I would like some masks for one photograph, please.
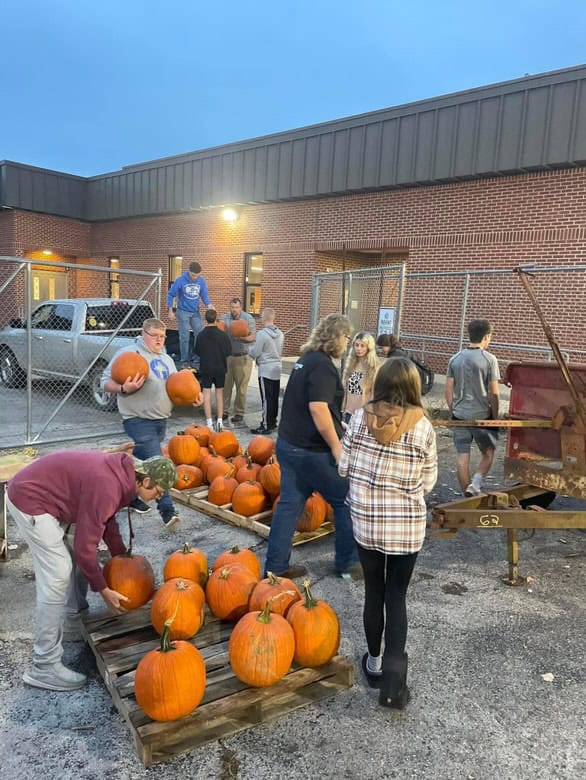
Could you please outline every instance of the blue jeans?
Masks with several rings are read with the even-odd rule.
[[[350,513],[345,501],[349,486],[347,479],[340,477],[331,453],[327,452],[315,452],[296,447],[279,437],[277,441],[276,452],[281,471],[281,494],[271,524],[265,568],[265,572],[271,571],[278,574],[286,571],[289,565],[293,535],[307,499],[314,490],[318,492],[333,506],[335,523],[335,568],[337,572],[344,572],[357,562],[357,550],[353,535]]]
[[[176,315],[179,333],[180,353],[180,359],[182,363],[188,363],[190,359],[189,348],[190,330],[192,330],[194,335],[194,342],[198,334],[202,329],[202,319],[199,311],[193,312],[177,308]],[[195,356],[193,362],[199,365],[199,357]]]
[[[125,431],[135,443],[134,456],[142,460],[152,457],[161,455],[161,443],[165,437],[167,420],[163,419],[130,418],[123,420],[123,426]],[[164,522],[168,521],[175,513],[175,508],[170,495],[166,491],[157,502],[158,509]]]

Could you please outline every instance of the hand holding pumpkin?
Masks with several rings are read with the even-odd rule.
[[[203,392],[200,392],[200,393],[196,399],[193,403],[193,407],[198,407],[202,405],[203,403]]]
[[[132,379],[129,375],[121,386],[125,393],[133,393],[140,389],[146,380],[146,376],[139,373],[137,373]]]
[[[109,608],[117,612],[122,612],[124,609],[122,602],[129,602],[130,599],[122,594],[106,586],[100,593],[100,594]]]

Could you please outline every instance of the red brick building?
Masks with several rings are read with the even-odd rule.
[[[455,342],[442,347],[428,340],[427,346],[450,354],[459,335],[465,276],[438,275],[447,272],[503,271],[499,274],[471,274],[464,317],[487,316],[496,322],[496,341],[505,344],[543,344],[546,339],[511,268],[523,262],[560,269],[535,278],[537,293],[563,347],[578,354],[584,347],[584,305],[586,273],[568,269],[586,262],[586,66],[531,77],[262,138],[129,167],[115,173],[85,179],[8,162],[0,163],[0,255],[22,256],[95,265],[150,270],[163,269],[163,287],[194,259],[201,261],[214,304],[225,311],[229,297],[240,294],[253,314],[263,305],[275,305],[280,326],[288,330],[287,351],[295,354],[309,327],[312,273],[405,263],[408,275],[400,329],[411,346],[417,346],[418,336],[447,336]],[[109,295],[108,277],[82,275],[70,295]],[[396,304],[396,291],[390,289],[374,299],[360,300],[358,309],[370,307],[375,314],[362,317],[361,325],[375,330],[377,306]],[[224,207],[234,208],[236,220],[224,221]]]

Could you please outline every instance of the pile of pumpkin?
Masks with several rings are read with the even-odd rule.
[[[178,477],[174,488],[179,490],[194,489],[205,484],[209,485],[207,501],[218,506],[231,505],[232,511],[247,518],[270,508],[274,511],[280,495],[281,473],[274,449],[275,443],[270,437],[259,435],[252,438],[245,453],[233,431],[212,432],[207,426],[190,426],[170,439],[163,451],[176,464]],[[319,493],[314,493],[308,499],[297,526],[298,531],[315,531],[327,520],[333,520],[333,509]]]
[[[151,623],[161,638],[160,647],[147,653],[138,664],[135,676],[135,695],[139,705],[152,720],[168,721],[180,718],[192,712],[202,700],[206,683],[205,663],[199,650],[189,641],[204,625],[206,602],[213,615],[222,620],[235,623],[229,641],[229,661],[235,676],[247,685],[261,687],[272,685],[285,676],[294,662],[302,666],[317,667],[329,662],[338,652],[340,631],[337,615],[330,605],[313,597],[308,580],[303,583],[304,597],[292,580],[271,575],[262,580],[260,563],[253,551],[236,547],[223,553],[215,560],[209,574],[207,558],[202,551],[185,544],[183,548],[173,553],[164,564],[164,584],[155,591],[154,572],[142,556],[116,556],[105,565],[104,574],[109,585],[130,598],[125,607],[132,609],[144,605],[152,596]]]

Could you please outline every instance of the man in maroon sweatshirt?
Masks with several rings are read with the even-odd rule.
[[[176,477],[175,467],[168,458],[154,457],[141,462],[126,453],[63,451],[42,457],[19,472],[8,484],[7,507],[29,547],[32,555],[37,590],[36,621],[32,668],[23,674],[23,680],[30,685],[51,690],[66,691],[82,687],[87,677],[65,667],[62,662],[63,623],[66,603],[72,615],[86,608],[87,584],[101,595],[108,607],[115,611],[123,609],[126,597],[108,587],[97,559],[97,548],[102,537],[112,556],[126,552],[115,516],[120,509],[127,507],[137,494],[144,502],[157,498],[174,484]],[[67,527],[75,523],[75,535],[72,549],[66,542]]]

